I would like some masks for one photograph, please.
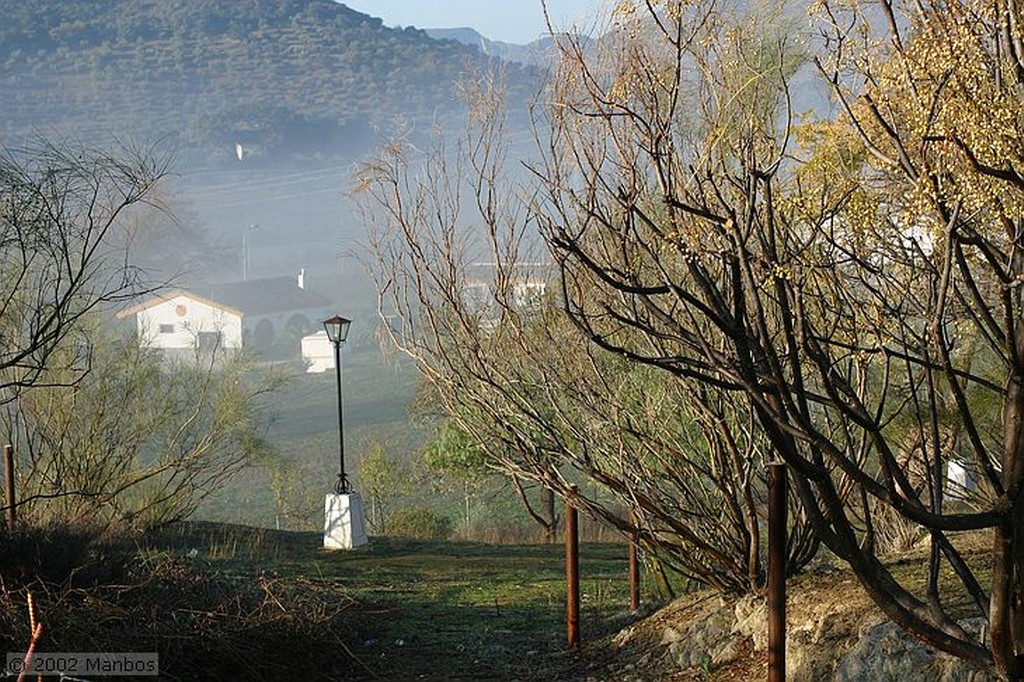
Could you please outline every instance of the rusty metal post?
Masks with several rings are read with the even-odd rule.
[[[638,611],[640,605],[639,588],[639,572],[638,553],[636,541],[632,540],[629,546],[629,550],[630,610],[634,612]]]
[[[579,554],[578,527],[578,512],[574,504],[575,487],[566,501],[565,530],[566,556],[567,616],[567,639],[568,649],[577,648],[579,644]]]
[[[768,547],[769,552],[768,575],[768,682],[784,682],[785,676],[786,604],[786,590],[787,498],[787,471],[784,463],[774,462],[769,464]]]
[[[15,475],[13,453],[13,446],[9,444],[4,446],[5,486],[5,495],[7,524],[10,531],[14,531],[16,524]]]
[[[630,608],[632,612],[638,611],[640,605],[639,584],[638,536],[639,538],[635,513],[630,512],[630,522],[633,527],[629,545],[629,580]]]

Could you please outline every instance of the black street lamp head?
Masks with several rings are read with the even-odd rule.
[[[352,320],[336,315],[322,322],[330,341],[336,345],[346,342],[349,329]]]

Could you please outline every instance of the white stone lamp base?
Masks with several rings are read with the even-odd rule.
[[[325,549],[352,549],[368,542],[365,530],[363,505],[359,493],[350,492],[344,494],[330,493],[325,496],[325,519],[323,545]]]

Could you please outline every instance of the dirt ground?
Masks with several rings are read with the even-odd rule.
[[[635,622],[616,634],[587,643],[577,652],[566,655],[562,679],[583,682],[631,682],[654,680],[676,682],[761,682],[767,678],[767,653],[762,645],[756,649],[751,639],[747,637],[727,659],[713,663],[709,660],[686,667],[681,666],[671,647],[672,633],[689,624],[705,621],[734,606],[735,600],[709,592],[701,592],[685,596]],[[790,579],[787,584],[787,632],[790,637],[806,634],[827,655],[837,658],[853,646],[865,625],[885,621],[884,617],[849,570],[823,565],[807,573]],[[924,568],[923,555],[918,551],[897,560],[895,571],[906,579]]]

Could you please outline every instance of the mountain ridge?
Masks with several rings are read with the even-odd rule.
[[[543,65],[548,59],[548,55],[553,45],[550,37],[544,36],[536,39],[526,44],[519,44],[489,39],[471,26],[446,28],[428,28],[422,29],[431,37],[438,40],[450,40],[479,49],[483,54],[495,57],[507,62],[538,66]]]
[[[451,118],[461,111],[454,84],[476,71],[493,65],[495,57],[454,41],[436,40],[420,29],[389,29],[379,20],[329,0],[240,0],[229,5],[211,0],[82,0],[72,3],[55,0],[21,3],[0,1],[5,21],[0,27],[0,101],[4,101],[0,141],[7,147],[39,131],[93,141],[106,135],[130,133],[146,139],[169,138],[185,155],[225,161],[235,154],[239,143],[255,156],[351,155],[376,126],[384,126],[397,117],[422,121]],[[511,99],[527,99],[536,83],[536,72],[515,65],[505,69]]]

